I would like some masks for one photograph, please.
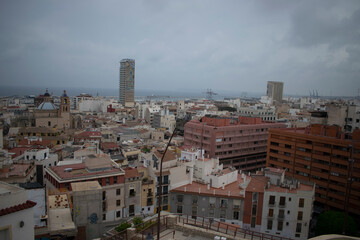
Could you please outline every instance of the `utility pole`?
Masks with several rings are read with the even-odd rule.
[[[176,132],[176,126],[171,136],[163,154],[160,163],[160,171],[159,182],[158,199],[158,208],[157,233],[157,240],[161,239],[160,238],[160,232],[161,214],[161,210],[162,186],[162,168],[163,160],[167,151],[168,148],[170,144],[172,139]]]

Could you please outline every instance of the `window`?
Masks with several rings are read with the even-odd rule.
[[[251,220],[251,228],[254,228],[256,225],[256,217],[252,217]]]
[[[273,222],[272,220],[268,220],[267,224],[267,228],[268,230],[272,230],[272,226]]]
[[[298,212],[297,220],[303,220],[303,212],[301,211]]]
[[[226,199],[221,199],[221,207],[227,207],[228,205],[228,200]]]
[[[129,193],[130,197],[134,197],[136,194],[135,190],[134,189],[130,189]]]
[[[120,206],[121,202],[121,200],[116,200],[116,206]]]
[[[275,203],[275,196],[270,196],[269,199],[269,205],[274,205]]]
[[[51,126],[51,122],[49,120],[48,122],[48,126]]]
[[[281,209],[280,208],[278,217],[281,219],[283,219],[285,215],[284,212],[284,211],[285,210]]]
[[[169,176],[167,175],[165,175],[163,179],[163,184],[169,184],[169,181],[168,180]]]
[[[283,221],[278,221],[277,231],[278,229],[278,231],[282,231],[283,229]]]
[[[168,204],[168,196],[164,196],[162,200],[162,204]]]
[[[177,205],[177,213],[182,213],[183,209],[182,205]]]
[[[197,207],[192,207],[192,216],[194,217],[195,216],[196,218],[197,214]]]
[[[113,179],[114,184],[117,184],[117,176],[114,176]]]
[[[297,223],[296,228],[296,232],[298,233],[302,232],[301,231],[302,224],[301,223]]]
[[[121,215],[121,211],[116,211],[116,216],[118,219]]]
[[[106,185],[110,185],[110,178],[108,176],[106,179]]]
[[[239,218],[239,212],[238,211],[234,211],[233,214],[233,219],[234,219],[238,220]]]
[[[273,210],[275,209],[269,209],[268,217],[273,217]]]
[[[192,196],[192,204],[193,204],[197,205],[198,201],[198,197],[196,196]]]
[[[236,199],[234,199],[233,202],[233,208],[235,209],[239,209],[240,208],[240,204],[241,204],[240,200]]]
[[[177,202],[182,203],[183,201],[183,195],[177,195]]]
[[[257,206],[258,205],[254,204],[252,206],[252,215],[256,215],[257,213]]]
[[[226,218],[226,210],[222,209],[220,212],[220,218]]]
[[[209,209],[209,217],[213,217],[214,215],[214,209]]]
[[[299,207],[303,208],[304,206],[304,198],[300,198],[299,201]]]
[[[116,189],[116,194],[117,196],[121,194],[121,190],[120,189]]]
[[[102,220],[106,220],[106,214],[103,214]]]
[[[280,206],[285,206],[285,204],[286,198],[284,197],[280,197],[279,207]]]
[[[168,186],[164,186],[163,188],[163,192],[161,193],[165,194],[168,194]]]
[[[257,202],[258,200],[258,193],[253,193],[252,195],[253,199],[252,200],[253,202]]]

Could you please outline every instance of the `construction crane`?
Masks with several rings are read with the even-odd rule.
[[[212,91],[213,90],[208,88],[206,92],[203,92],[203,94],[206,94],[206,98],[209,100],[213,100],[213,96],[218,95],[218,94]]]

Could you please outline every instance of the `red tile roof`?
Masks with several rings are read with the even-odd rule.
[[[8,208],[2,209],[0,211],[0,216],[8,215],[9,214],[23,210],[34,207],[36,204],[37,203],[29,200],[28,199],[25,203],[13,206]]]
[[[202,195],[211,196],[221,197],[232,198],[244,198],[243,194],[240,193],[240,191],[245,190],[239,187],[239,184],[243,182],[243,180],[239,174],[237,181],[236,181],[225,186],[224,185],[224,189],[211,187],[208,189],[207,185],[196,182],[191,183],[193,184],[188,184],[171,190],[171,192],[178,192],[185,193]]]
[[[9,149],[8,152],[10,153],[14,153],[16,154],[12,155],[12,158],[15,158],[19,156],[24,154],[26,150],[31,149],[30,147],[14,147],[16,148]]]
[[[25,139],[23,139],[18,142],[18,146],[44,146],[42,147],[50,146],[52,145],[51,140],[47,140],[43,139],[40,141],[41,140],[32,141]]]
[[[119,145],[117,143],[113,142],[103,142],[102,144],[101,142],[101,147],[103,150],[112,149],[119,148]]]
[[[27,164],[12,164],[11,167],[4,168],[0,169],[0,178],[17,177],[23,177],[29,174],[30,174],[31,170],[35,167],[35,165]]]
[[[168,150],[165,155],[163,161],[163,162],[172,161],[170,160],[175,160],[177,159],[176,155],[175,155]],[[158,150],[154,152],[155,156],[159,159],[157,160],[161,160],[162,156],[163,156],[163,152],[159,152],[159,150]]]
[[[125,172],[125,177],[126,179],[130,178],[141,177],[141,175],[136,168],[132,168],[128,167],[123,169]]]
[[[75,134],[75,138],[96,138],[101,137],[101,132],[97,131],[85,131],[80,133],[76,135]]]
[[[267,184],[269,178],[261,175],[253,175],[252,174],[251,179],[246,189],[247,192],[264,192],[265,187]],[[249,176],[246,177],[249,178]]]

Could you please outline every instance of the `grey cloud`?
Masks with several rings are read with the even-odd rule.
[[[28,84],[52,87],[75,86],[118,88],[118,65],[121,58],[136,58],[136,76],[135,85],[137,89],[156,89],[165,90],[185,88],[200,92],[209,87],[219,92],[227,90],[237,92],[265,92],[267,80],[285,81],[285,93],[289,94],[294,93],[307,94],[309,89],[318,89],[325,85],[324,93],[352,94],[357,84],[354,80],[358,73],[359,53],[359,13],[360,5],[358,1],[285,1],[281,0],[265,1],[170,1],[161,0],[151,1],[89,1],[40,1],[0,1],[0,85],[20,86]]]
[[[343,9],[339,4],[334,4],[326,5],[329,3],[316,1],[315,4],[307,4],[302,6],[297,10],[295,12],[292,17],[290,39],[295,45],[305,47],[315,46],[321,44],[327,44],[333,47],[340,47],[346,44],[354,44],[358,45],[360,42],[360,30],[359,26],[360,22],[360,2],[354,3],[352,8],[348,7],[344,13]],[[343,3],[347,1],[340,1]]]

